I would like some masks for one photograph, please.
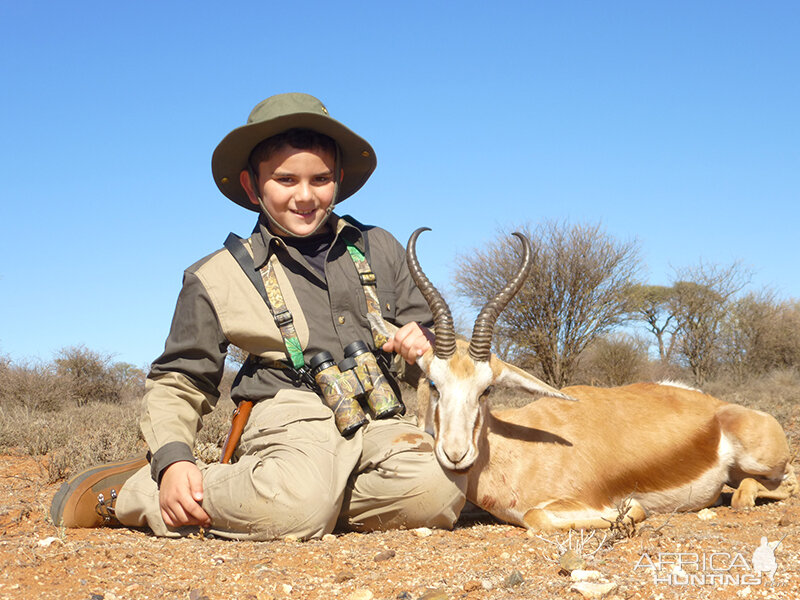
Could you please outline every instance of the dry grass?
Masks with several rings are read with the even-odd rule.
[[[143,387],[135,369],[132,378],[120,378],[120,366],[109,363],[106,357],[98,357],[79,348],[76,356],[62,352],[61,357],[71,356],[71,368],[60,373],[54,365],[33,364],[15,365],[0,356],[0,450],[17,450],[33,456],[48,456],[49,480],[55,481],[94,464],[120,459],[146,450],[138,425]],[[787,431],[793,448],[800,445],[797,432],[800,421],[800,373],[794,369],[783,369],[736,384],[730,378],[707,382],[704,391],[724,400],[765,411],[775,416]],[[207,462],[217,460],[229,428],[233,406],[229,392],[235,372],[227,371],[223,379],[222,395],[214,411],[206,417],[195,448],[196,456]],[[79,393],[86,385],[75,387],[75,372],[88,361],[92,371],[93,392],[116,383],[116,389],[107,402],[103,397],[88,399]],[[521,406],[531,401],[534,396],[498,387],[492,395],[492,405],[497,408]],[[400,384],[408,414],[416,414],[416,395],[413,388]]]

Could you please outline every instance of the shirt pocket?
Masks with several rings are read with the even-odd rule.
[[[381,289],[379,288],[377,292],[380,303],[380,308],[383,319],[394,322],[396,320],[397,310],[396,303],[397,295],[394,290],[386,289]]]

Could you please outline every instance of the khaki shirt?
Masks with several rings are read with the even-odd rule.
[[[264,300],[230,253],[223,248],[186,269],[164,353],[153,364],[147,381],[141,428],[151,452],[151,473],[157,482],[166,466],[181,460],[194,460],[192,449],[204,415],[210,412],[218,400],[228,345],[233,344],[267,362],[287,358],[282,337]],[[404,248],[384,229],[366,226],[362,230],[331,215],[330,220],[335,230],[341,227],[327,254],[324,279],[311,267],[297,250],[288,246],[261,223],[246,243],[257,268],[272,262],[288,309],[292,314],[306,362],[317,352],[328,350],[337,362],[343,358],[343,347],[360,339],[375,348],[367,318],[366,301],[355,266],[346,248],[347,241],[364,251],[377,278],[377,290],[384,319],[398,326],[415,321],[430,327],[432,321],[429,308],[411,278],[406,264]],[[247,361],[234,380],[231,395],[236,403],[244,399],[255,401],[274,396],[278,390],[300,385],[280,369],[267,367],[261,361]]]

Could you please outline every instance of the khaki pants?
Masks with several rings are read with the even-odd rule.
[[[417,427],[413,419],[398,417],[370,422],[348,439],[341,436],[335,426],[332,413],[312,392],[284,389],[274,398],[256,403],[237,450],[238,461],[232,464],[198,464],[203,474],[204,498],[202,506],[212,519],[211,532],[222,537],[251,540],[273,539],[288,536],[311,539],[331,532],[337,524],[343,528],[360,531],[422,527],[449,528],[453,526],[465,501],[465,476],[445,472],[434,456],[432,438]],[[116,515],[122,524],[130,526],[147,526],[158,536],[181,536],[197,531],[196,527],[172,529],[163,522],[158,501],[158,490],[147,465],[126,482],[116,503]]]

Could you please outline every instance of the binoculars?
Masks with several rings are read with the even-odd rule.
[[[309,364],[310,372],[322,392],[323,400],[333,411],[337,427],[343,436],[351,435],[368,421],[360,403],[365,401],[372,415],[377,420],[404,413],[405,407],[397,397],[375,358],[364,342],[355,341],[344,348],[345,358],[337,365],[330,353],[326,351],[319,352],[310,359]]]

